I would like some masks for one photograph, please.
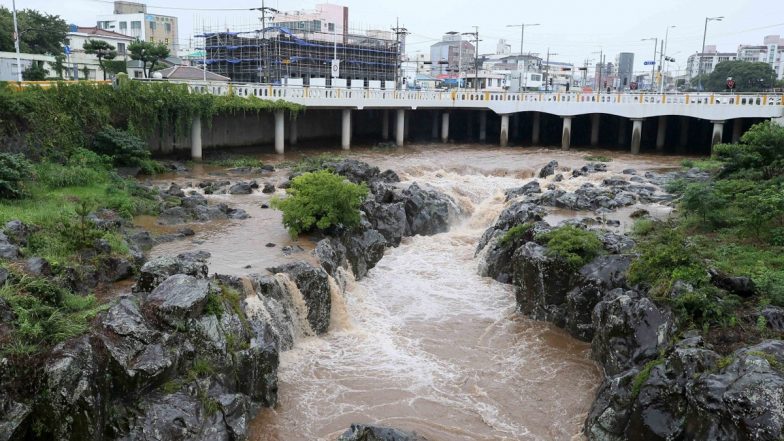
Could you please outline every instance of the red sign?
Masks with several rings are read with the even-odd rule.
[[[727,88],[731,90],[735,88],[736,84],[735,80],[731,79],[727,80]]]
[[[630,90],[637,90],[638,86],[638,83],[636,82],[631,82],[630,85]]]

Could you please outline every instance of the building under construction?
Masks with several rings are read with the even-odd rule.
[[[362,34],[352,34],[347,31],[339,34],[303,29],[294,30],[283,26],[274,26],[259,30],[207,32],[199,36],[204,39],[205,57],[195,62],[206,64],[208,70],[230,78],[235,82],[247,82],[325,87],[330,86],[342,87],[393,88],[397,80],[402,42],[393,33],[382,31],[368,31]],[[338,77],[332,78],[333,59],[339,60]]]

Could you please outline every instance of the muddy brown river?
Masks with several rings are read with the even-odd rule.
[[[538,149],[500,148],[477,145],[421,145],[397,149],[354,149],[350,156],[399,172],[402,181],[426,183],[454,197],[466,215],[445,234],[405,239],[398,248],[391,249],[363,281],[350,281],[338,302],[330,333],[321,337],[300,337],[293,349],[282,353],[279,371],[279,404],[273,409],[264,409],[252,423],[251,440],[333,440],[353,423],[371,423],[415,431],[431,440],[581,440],[580,429],[600,380],[600,371],[590,359],[590,346],[545,323],[530,320],[516,313],[513,288],[477,275],[478,260],[474,256],[477,240],[504,207],[504,189],[522,185],[552,158],[568,168],[584,165],[586,152]],[[306,238],[294,243],[286,235],[277,212],[258,208],[270,197],[257,193],[246,196],[210,196],[211,202],[225,202],[248,211],[252,219],[201,225],[193,238],[156,246],[152,255],[171,254],[200,248],[211,252],[210,272],[244,275],[284,261],[309,259],[313,243]],[[625,154],[593,150],[589,153],[612,156],[608,172],[569,180],[562,185],[577,187],[587,181],[596,181],[630,167],[642,170],[677,166],[682,158]],[[171,179],[185,185],[205,178],[215,170],[205,169]],[[553,222],[582,214],[554,211],[547,220]],[[284,256],[282,246],[299,246],[304,250]],[[618,214],[622,229],[629,227],[628,212]],[[284,179],[283,172],[259,179],[275,182]],[[308,152],[288,154],[286,159],[297,159]],[[279,157],[260,155],[267,162],[279,161]],[[648,207],[666,213],[663,207]],[[231,180],[249,179],[239,175]]]

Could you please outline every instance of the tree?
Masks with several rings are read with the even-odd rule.
[[[158,62],[168,57],[170,53],[168,48],[164,44],[141,41],[137,40],[129,45],[128,49],[131,59],[141,61],[143,65],[143,70],[146,78],[150,78],[153,70]]]
[[[65,61],[65,54],[58,54],[54,56],[55,61],[49,63],[52,71],[54,71],[58,78],[63,80],[63,75],[67,68]]]
[[[89,68],[87,65],[83,65],[82,69],[82,73],[84,77],[84,80],[89,80]]]
[[[702,82],[706,90],[716,92],[720,92],[727,91],[727,79],[732,77],[736,84],[735,92],[760,92],[770,89],[774,86],[776,79],[776,73],[767,63],[761,62],[731,61],[726,61],[718,64],[712,73]]]
[[[784,128],[771,121],[766,121],[755,125],[742,136],[739,144],[719,144],[714,147],[714,156],[725,164],[722,174],[729,175],[744,171],[758,171],[763,179],[772,179],[784,175]]]
[[[111,60],[117,56],[116,47],[103,40],[89,40],[83,44],[84,53],[96,55],[103,74],[103,79],[106,80],[106,72],[104,66],[104,59]]]
[[[68,27],[65,21],[56,15],[51,15],[28,9],[17,11],[18,29],[20,33],[20,51],[25,53],[42,54],[57,54],[62,52],[62,48],[66,38]],[[12,11],[4,7],[0,7],[0,51],[14,52],[13,27]]]
[[[30,67],[29,67],[22,72],[22,76],[23,80],[28,81],[42,81],[46,79],[47,72],[42,66],[35,62],[33,62]]]
[[[112,60],[110,61],[104,61],[104,72],[114,75],[121,73],[127,73],[127,62],[124,60]]]

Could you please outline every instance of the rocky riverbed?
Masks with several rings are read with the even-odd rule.
[[[540,150],[530,156],[507,153],[451,150],[425,152],[432,160],[421,165],[422,151],[380,156],[363,152],[356,156],[383,168],[350,159],[323,164],[353,182],[366,182],[372,192],[362,207],[362,224],[354,230],[334,229],[324,236],[289,240],[275,211],[268,208],[270,196],[282,193],[291,172],[269,168],[207,171],[194,177],[179,166],[179,174],[148,184],[157,195],[162,215],[129,223],[110,211],[91,213],[88,220],[103,229],[121,232],[131,258],[118,258],[108,244],[96,242],[88,263],[53,272],[45,260],[19,254],[30,226],[11,221],[0,236],[0,252],[16,266],[81,292],[100,290],[109,301],[86,335],[63,343],[37,362],[28,379],[6,359],[0,365],[0,440],[45,439],[203,439],[232,440],[571,439],[583,431],[587,439],[779,439],[782,432],[784,343],[771,340],[727,354],[717,352],[697,333],[679,329],[672,313],[626,280],[634,243],[627,233],[634,218],[667,216],[675,201],[662,188],[671,178],[706,179],[700,171],[670,172],[655,169],[659,158],[644,158],[630,164],[591,163],[573,154]],[[562,225],[598,231],[603,249],[601,255],[576,268],[554,257],[534,237]],[[25,380],[40,384],[47,393],[32,397],[24,395]],[[527,233],[502,241],[512,227],[530,223]],[[0,303],[0,337],[12,313]]]

